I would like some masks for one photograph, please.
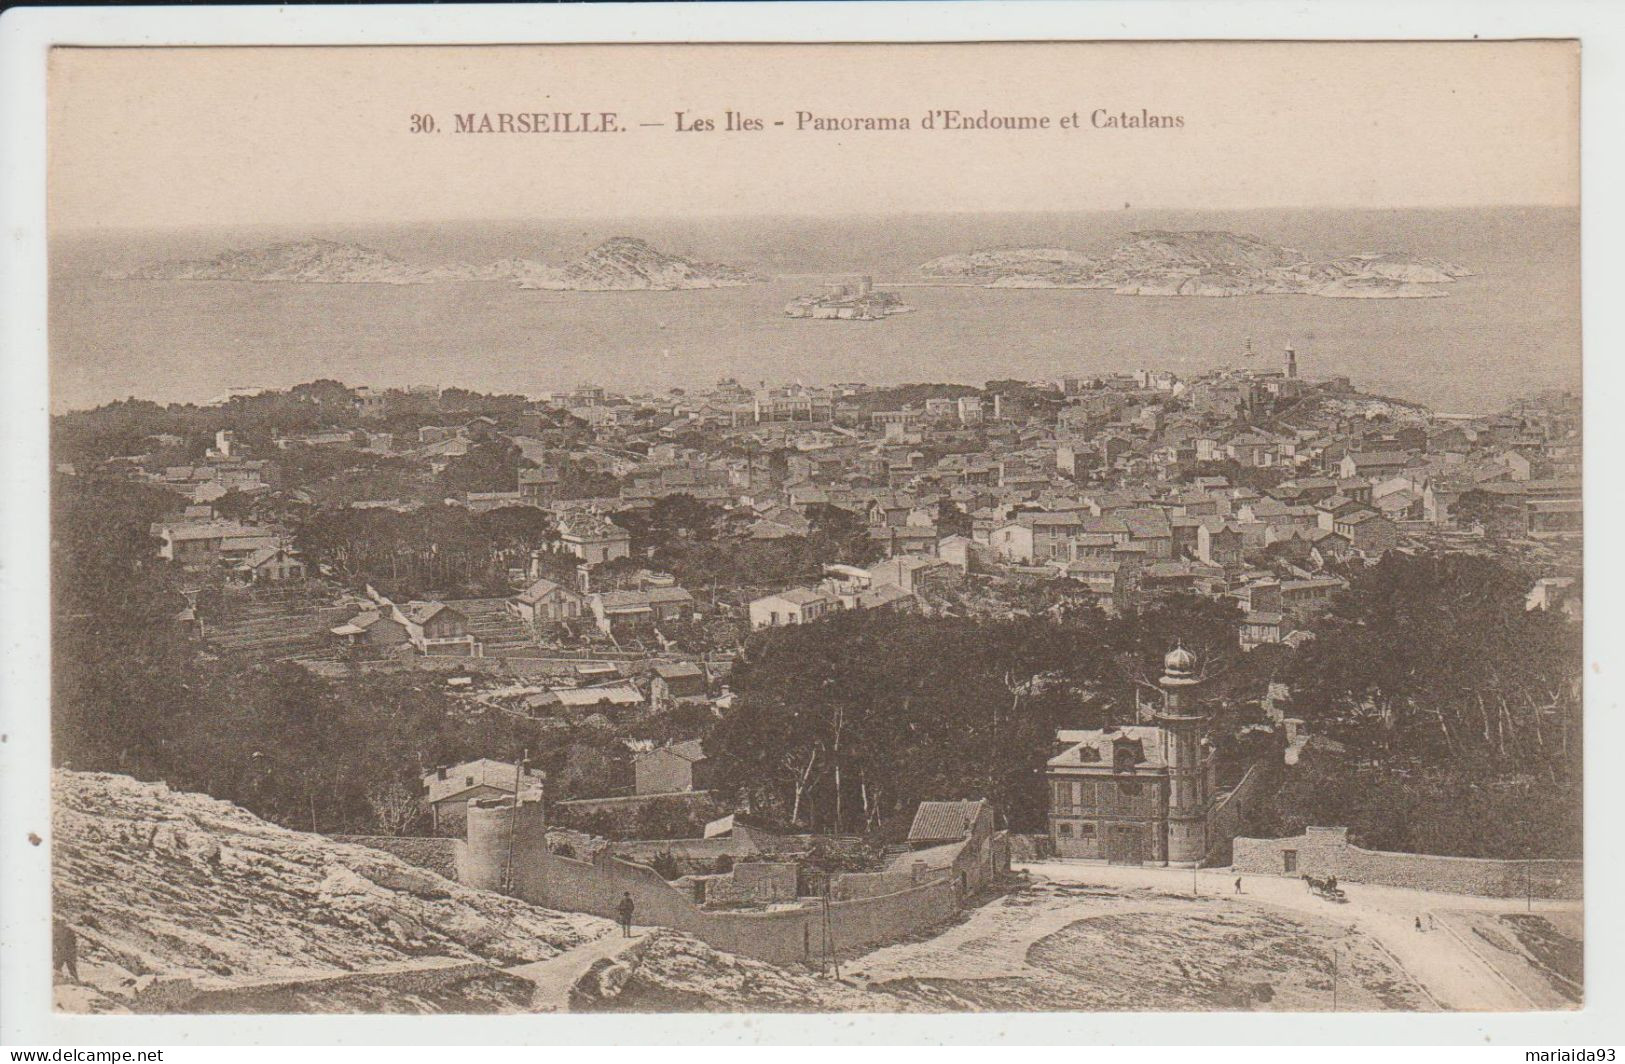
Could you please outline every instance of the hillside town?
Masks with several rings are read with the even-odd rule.
[[[903,610],[977,618],[1091,607],[1118,615],[1170,593],[1195,593],[1241,607],[1235,635],[1242,648],[1314,638],[1314,622],[1356,569],[1390,553],[1459,552],[1515,557],[1541,570],[1529,589],[1530,606],[1576,613],[1580,554],[1579,401],[1571,395],[1539,396],[1497,416],[1459,417],[1356,392],[1345,379],[1307,381],[1291,348],[1275,370],[1228,370],[1185,381],[1168,372],[990,385],[747,387],[729,379],[706,391],[626,396],[589,386],[532,400],[419,388],[383,391],[318,382],[277,399],[316,421],[308,431],[153,433],[138,451],[60,462],[58,474],[150,484],[174,496],[173,510],[151,524],[156,556],[173,565],[188,607],[179,618],[203,644],[265,660],[368,661],[410,653],[480,659],[566,654],[711,662],[707,691],[726,681],[726,661],[752,630],[807,623],[843,610]],[[313,532],[311,513],[419,515],[438,510],[509,517],[540,545],[489,550],[454,573],[420,558],[367,559],[359,538],[327,543]],[[788,579],[715,560],[684,546],[763,551],[820,540]],[[187,417],[201,426],[237,424],[265,395],[227,395]],[[433,530],[395,549],[395,555],[435,548]],[[437,599],[429,591],[500,590],[498,594]]]
[[[198,407],[126,402],[55,418],[60,637],[85,656],[68,662],[58,743],[63,769],[116,770],[236,802],[276,824],[382,852],[470,888],[512,895],[545,910],[664,926],[707,949],[816,972],[950,923],[989,898],[1030,890],[1011,868],[1043,861],[1305,877],[1324,898],[1344,900],[1338,877],[1401,888],[1569,899],[1579,880],[1569,836],[1485,809],[1499,830],[1463,838],[1448,816],[1469,765],[1492,764],[1504,807],[1565,809],[1578,793],[1578,677],[1559,653],[1505,691],[1492,728],[1478,687],[1446,706],[1409,673],[1391,677],[1371,619],[1441,609],[1438,639],[1461,638],[1458,608],[1532,627],[1506,637],[1569,646],[1581,616],[1580,401],[1570,394],[1536,395],[1497,415],[1450,415],[1299,372],[1307,360],[1289,347],[1265,370],[1248,344],[1234,367],[1186,379],[1168,371],[968,385],[742,385],[631,395],[586,384],[564,394],[495,396],[442,387],[379,389],[319,381],[285,390],[242,389]],[[121,590],[122,610],[143,609],[139,649],[95,646],[106,593]],[[119,696],[132,708],[114,729],[97,724],[96,699]],[[81,1003],[94,1010],[131,1003],[103,985]],[[1421,629],[1398,634],[1419,656],[1440,650]],[[127,652],[142,666],[80,674]],[[908,998],[897,1008],[967,1007]],[[1472,865],[1418,865],[1417,853]],[[1539,776],[1519,757],[1538,745]]]

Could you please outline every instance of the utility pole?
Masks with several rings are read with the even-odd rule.
[[[1332,1011],[1338,1011],[1338,952],[1336,942],[1332,947]]]
[[[511,806],[508,844],[502,880],[503,893],[513,894],[513,864],[515,844],[519,823],[520,791],[525,765],[528,760],[528,747],[516,764],[515,781]]]
[[[823,924],[825,947],[826,971],[832,967],[835,979],[840,978],[838,957],[835,952],[832,933],[832,923],[830,907],[830,880],[826,874],[823,895]]]

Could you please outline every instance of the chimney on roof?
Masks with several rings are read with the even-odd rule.
[[[447,780],[448,766],[441,765],[436,767],[436,776],[438,780]]]

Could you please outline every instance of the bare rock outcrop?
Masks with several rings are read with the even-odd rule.
[[[505,896],[464,887],[377,850],[281,828],[223,801],[117,775],[57,771],[54,777],[52,857],[55,916],[76,933],[80,980],[57,987],[59,1007],[87,1011],[165,1011],[193,991],[304,980],[329,987],[322,991],[279,991],[286,1006],[307,1009],[323,1003],[385,1011],[523,1007],[525,987],[494,969],[545,959],[609,932],[611,924],[591,916],[553,912]],[[481,975],[429,980],[434,993],[408,992],[406,972],[458,964]],[[347,973],[388,973],[376,982],[322,983]]]

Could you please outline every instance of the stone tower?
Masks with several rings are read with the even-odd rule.
[[[1196,675],[1196,656],[1181,646],[1165,656],[1165,671],[1159,682],[1163,695],[1163,706],[1154,716],[1162,734],[1163,754],[1169,777],[1167,859],[1170,866],[1196,867],[1208,852],[1207,815],[1211,797],[1203,742],[1206,720],[1199,698],[1201,682]]]
[[[518,894],[523,885],[517,881],[521,872],[534,863],[536,856],[547,852],[544,805],[538,792],[530,791],[516,796],[506,795],[495,795],[470,801],[467,812],[465,848],[458,869],[458,879],[465,885],[481,889]]]
[[[1295,350],[1290,346],[1285,349],[1283,360],[1283,365],[1284,375],[1286,379],[1293,380],[1297,379],[1297,364]]]

